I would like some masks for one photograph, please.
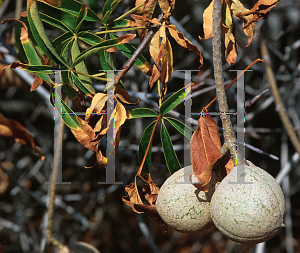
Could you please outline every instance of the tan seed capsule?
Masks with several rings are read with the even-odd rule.
[[[210,215],[210,205],[209,201],[212,195],[213,190],[215,187],[211,184],[210,190],[206,193],[197,189],[190,181],[190,177],[192,174],[192,166],[188,166],[176,172],[167,179],[160,189],[156,202],[156,208],[159,214],[166,223],[171,227],[180,232],[191,233],[202,231],[206,229],[212,225],[212,221]],[[196,178],[192,175],[191,179],[195,182]]]
[[[216,190],[212,197],[210,208],[213,221],[217,228],[227,237],[236,242],[244,244],[254,244],[263,242],[271,238],[279,232],[282,227],[284,227],[283,222],[285,214],[285,202],[283,193],[280,187],[272,176],[265,171],[256,166],[238,165],[231,170],[231,171],[216,188]]]

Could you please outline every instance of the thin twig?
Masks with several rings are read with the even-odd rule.
[[[291,123],[288,117],[283,103],[279,93],[275,78],[271,65],[270,59],[266,45],[264,40],[261,39],[261,51],[264,61],[265,59],[265,64],[267,76],[267,78],[269,82],[276,106],[277,109],[278,107],[278,112],[282,122],[285,128],[294,147],[296,151],[300,154],[300,143],[295,132]]]
[[[213,40],[212,38],[213,52],[214,74],[217,87],[217,93],[218,97],[219,109],[221,114],[220,117],[222,121],[223,131],[225,142],[233,158],[235,165],[239,164],[244,163],[244,159],[237,151],[237,143],[231,123],[229,115],[227,114],[228,110],[227,98],[225,93],[224,84],[224,80],[222,72],[222,68],[221,39],[221,0],[214,0],[213,9]]]
[[[110,83],[108,83],[104,90],[105,91],[112,87],[107,86],[109,85],[113,85],[116,86],[121,78],[122,78],[133,65],[142,52],[150,42],[153,37],[155,33],[155,28],[158,28],[159,25],[155,24],[152,26],[152,30],[149,31],[143,40],[133,54],[127,61],[124,65],[122,70],[118,72],[116,76],[114,78],[114,82]],[[160,22],[162,22],[164,15],[162,12],[158,18],[159,23]]]

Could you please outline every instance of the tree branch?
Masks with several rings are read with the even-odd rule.
[[[237,143],[231,123],[230,118],[228,114],[228,109],[227,98],[225,93],[224,84],[224,79],[222,73],[223,72],[222,67],[221,41],[221,0],[214,0],[213,9],[213,37],[212,39],[213,53],[214,75],[217,88],[216,88],[218,99],[220,113],[220,117],[222,121],[223,129],[223,133],[225,141],[225,144],[228,148],[233,159],[235,166],[239,164],[244,163],[244,159],[237,151]]]

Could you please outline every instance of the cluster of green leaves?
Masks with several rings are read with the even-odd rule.
[[[130,118],[151,117],[161,118],[161,126],[160,135],[163,151],[165,158],[170,174],[172,174],[182,168],[179,162],[171,141],[170,136],[165,125],[164,120],[168,121],[172,126],[182,134],[190,140],[194,131],[190,128],[177,119],[165,116],[169,112],[175,108],[186,96],[191,90],[189,86],[182,88],[175,93],[163,102],[160,107],[159,114],[156,112],[148,108],[140,108],[129,110]],[[140,141],[139,152],[139,163],[141,163],[144,157],[147,150],[148,145],[151,145],[151,136],[155,126],[156,121],[153,121],[145,130],[142,137]],[[146,174],[151,175],[151,154],[152,153],[148,152],[141,174],[143,175]]]
[[[92,101],[96,93],[91,79],[106,81],[106,71],[116,69],[112,60],[112,54],[116,47],[130,59],[137,49],[128,42],[136,36],[132,34],[126,34],[120,37],[115,33],[119,31],[129,31],[148,27],[138,27],[137,23],[124,18],[129,14],[140,8],[143,4],[137,6],[114,20],[110,21],[111,15],[121,0],[107,0],[102,10],[100,19],[95,12],[84,4],[75,0],[66,0],[62,1],[54,0],[49,1],[43,0],[27,0],[27,14],[23,15],[16,27],[16,44],[19,50],[22,61],[27,63],[12,64],[11,67],[19,67],[36,74],[34,90],[44,81],[51,83],[54,88],[56,83],[48,76],[56,71],[61,71],[61,84],[65,92],[74,103],[77,109],[81,109],[81,102],[84,95]],[[168,167],[171,174],[181,168],[164,121],[166,120],[181,133],[190,139],[192,134],[192,129],[186,130],[185,125],[176,119],[164,116],[171,110],[180,103],[187,93],[187,89],[183,88],[161,103],[159,114],[147,108],[138,108],[129,111],[129,118],[150,117],[160,117],[162,122],[160,134],[163,150]],[[87,124],[70,109],[62,100],[62,117],[67,126],[71,129],[75,136],[84,146],[89,147],[89,143],[95,138],[96,134],[90,134],[90,129],[87,130]],[[156,122],[152,122],[146,129],[140,142],[139,161],[143,160],[148,144],[152,142],[151,136]],[[94,55],[98,55],[103,71],[95,74],[90,74],[85,61]],[[139,55],[134,64],[147,75],[151,75],[152,66],[143,55]],[[151,175],[151,151],[148,152],[142,173]],[[44,25],[60,31],[62,34],[52,40],[45,31]],[[61,97],[55,93],[55,89],[51,89],[51,97],[53,102]],[[123,92],[127,93],[122,85]]]

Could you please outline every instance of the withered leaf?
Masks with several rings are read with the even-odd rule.
[[[152,19],[152,17],[154,10],[156,6],[157,1],[155,0],[136,0],[135,6],[138,6],[144,3],[144,6],[141,7],[136,10],[135,14],[142,16],[148,19]],[[142,40],[143,40],[146,35],[148,31],[147,29],[139,29],[138,32],[141,41]],[[136,20],[136,23],[140,26],[148,26],[149,24],[149,22],[148,21],[140,20]]]
[[[158,0],[159,5],[161,9],[165,14],[169,12],[172,12],[175,7],[175,0]]]
[[[200,59],[201,60],[199,60],[202,67],[203,63],[203,58],[201,52],[198,48],[198,47],[191,43],[184,35],[184,34],[178,31],[175,25],[167,25],[168,31],[169,29],[170,34],[176,41],[179,45],[190,50],[191,51],[195,52],[199,55]]]
[[[246,28],[254,22],[259,21],[259,20],[268,18],[269,13],[271,9],[275,7],[279,1],[280,0],[258,0],[256,4],[252,7],[250,11],[247,11],[239,13],[240,16],[247,16],[253,14],[253,17],[245,24],[244,29]]]
[[[162,91],[163,97],[165,94],[167,89],[167,85],[166,84],[169,80],[173,71],[173,54],[171,45],[169,40],[167,38],[166,41],[164,52],[162,59],[162,61],[160,73],[161,77],[160,77],[162,85]]]
[[[222,23],[221,27],[225,45],[225,56],[226,60],[229,64],[233,64],[236,60],[237,55],[235,45],[234,28],[230,7],[227,3],[223,2],[222,9]]]
[[[73,134],[78,141],[85,147],[95,152],[97,151],[97,142],[92,141],[95,139],[95,134],[91,126],[85,121],[78,117],[77,118],[78,122],[79,122],[81,127],[79,129],[79,127],[75,129],[74,128],[70,128]]]
[[[224,178],[227,174],[228,175],[231,170],[234,166],[233,160],[232,157],[226,154],[219,160],[219,165],[222,177]]]
[[[147,181],[147,182],[142,189],[142,190],[144,193],[145,198],[149,203],[151,206],[156,204],[155,203],[159,192],[159,187],[157,185],[153,180],[149,174]]]
[[[131,207],[133,211],[138,213],[142,213],[142,211],[137,211],[134,206],[136,204],[143,205],[143,203],[139,195],[138,190],[135,183],[133,182],[130,183],[130,184],[125,187],[125,191],[129,194],[127,196],[123,196],[122,199],[127,205]]]
[[[161,25],[161,24],[156,18],[150,19],[146,18],[146,17],[134,14],[132,14],[130,15],[132,19],[136,20],[140,20],[154,24]]]
[[[202,38],[199,36],[200,41],[208,39],[212,37],[212,31],[213,21],[212,17],[213,9],[213,1],[211,1],[210,5],[204,10],[203,15],[203,22],[204,38]]]
[[[85,119],[87,122],[89,121],[92,114],[93,113],[101,113],[101,112],[105,106],[105,104],[107,100],[107,94],[103,93],[96,93],[92,100],[91,106],[86,110]]]
[[[5,118],[0,112],[0,135],[4,137],[11,138],[20,143],[23,145],[30,145],[33,151],[36,155],[38,155],[41,160],[43,160],[46,158],[41,154],[40,147],[36,146],[33,138],[30,134],[27,129],[18,122],[14,120]]]
[[[241,20],[243,20],[243,30],[246,36],[247,35],[249,37],[248,42],[249,43],[245,46],[247,47],[250,45],[254,37],[255,29],[256,26],[254,22],[250,24],[249,23],[252,19],[253,18],[253,14],[245,15],[241,15],[241,13],[246,12],[250,11],[249,10],[245,8],[239,0],[232,0],[231,10],[232,10],[234,16]]]
[[[37,75],[36,74],[32,85],[30,90],[31,92],[36,90],[37,88],[43,84],[43,79],[41,78]]]
[[[136,102],[131,102],[130,100],[130,96],[124,86],[119,83],[118,83],[115,89],[115,93],[118,97],[123,103],[135,105],[136,104],[140,101],[139,100]]]
[[[208,188],[206,187],[210,181],[212,174],[212,170],[213,166],[221,156],[220,149],[221,145],[219,137],[218,128],[216,124],[213,119],[208,115],[204,117],[200,117],[198,121],[199,125],[197,129],[194,133],[191,140],[191,159],[193,167],[193,173],[197,178],[201,184],[201,186],[205,188],[204,191],[208,191]]]

